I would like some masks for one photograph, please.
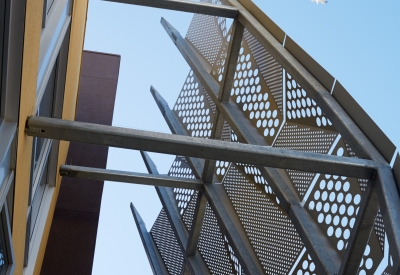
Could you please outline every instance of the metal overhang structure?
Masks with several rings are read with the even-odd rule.
[[[60,168],[60,175],[154,185],[163,205],[158,222],[169,228],[171,240],[159,240],[159,227],[154,227],[148,234],[139,215],[132,204],[132,211],[155,274],[218,274],[224,272],[239,274],[301,274],[295,272],[316,272],[320,274],[371,274],[377,272],[397,275],[400,270],[400,244],[400,194],[394,176],[399,175],[399,160],[395,161],[393,173],[390,164],[396,148],[354,101],[344,88],[252,3],[246,0],[205,3],[171,0],[127,0],[118,2],[196,13],[185,39],[162,17],[161,23],[191,69],[175,105],[172,110],[153,86],[150,90],[173,135],[48,118],[32,117],[27,120],[27,135],[98,144],[143,151],[142,155],[150,175],[128,172],[65,165]],[[156,167],[144,150],[178,155],[168,175],[158,175]],[[227,31],[225,17],[234,18],[231,29]],[[200,35],[194,31],[202,25],[209,29]],[[164,253],[171,243],[176,244],[172,254]]]

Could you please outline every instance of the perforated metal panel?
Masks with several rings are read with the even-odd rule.
[[[153,226],[150,233],[159,251],[162,258],[167,269],[169,274],[180,275],[182,270],[183,262],[183,257],[182,253],[168,219],[164,209],[162,209]]]
[[[355,153],[309,93],[298,82],[246,28],[245,28],[230,94],[230,103],[237,106],[237,116],[262,145],[298,151],[357,158]],[[283,209],[271,186],[258,168],[252,165],[222,161],[216,161],[214,182],[222,183],[234,211],[239,219],[247,238],[265,274],[318,274],[316,266],[288,215]],[[339,260],[344,256],[352,230],[354,226],[364,192],[371,183],[365,179],[359,179],[321,173],[314,173],[288,169],[279,171],[286,183],[293,188],[301,204],[324,235],[327,247]],[[226,65],[228,48],[232,33],[226,29],[226,22],[224,18],[195,14],[185,38],[197,52],[206,69],[220,85]],[[196,137],[211,138],[216,106],[194,73],[190,71],[186,79],[173,110],[189,135]],[[220,230],[217,219],[208,203],[206,210],[197,247],[204,261],[212,274],[243,274],[241,263],[235,256],[234,249]],[[357,274],[392,274],[393,260],[391,256],[382,216],[378,213]],[[189,232],[191,228],[199,192],[175,187],[175,198],[183,223]],[[172,176],[194,178],[194,174],[184,157],[177,157],[168,174]],[[228,142],[241,142],[225,120],[223,129],[222,140]],[[212,1],[218,5],[222,2]]]
[[[270,199],[249,180],[235,165],[231,165],[223,184],[230,198],[250,241],[262,264],[266,274],[287,274],[303,247],[303,244],[292,223],[275,202]]]
[[[186,178],[190,178],[194,179],[195,177],[192,171],[184,157],[177,156],[173,163],[168,174],[169,176]],[[190,201],[195,191],[190,189],[180,188],[174,188],[173,191],[175,195],[175,200],[180,213],[182,216]]]
[[[211,135],[212,124],[213,118],[212,109],[207,96],[197,77],[190,71],[176,103],[173,109],[189,133],[194,137],[210,137]]]
[[[208,204],[207,205],[206,210],[201,230],[198,246],[198,248],[211,273],[214,274],[236,274],[230,255],[225,238],[221,232],[218,225],[215,215]]]

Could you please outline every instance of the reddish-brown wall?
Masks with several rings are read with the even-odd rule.
[[[60,192],[58,197],[42,267],[41,274],[46,275],[83,274],[91,275],[94,254],[103,187],[103,182],[83,179],[71,178],[62,178]],[[94,52],[84,51],[82,62],[76,119],[78,121],[88,122],[107,125],[111,125],[113,115],[120,61],[120,56]],[[108,147],[71,142],[68,153],[66,163],[74,165],[101,168],[106,168],[108,152]]]

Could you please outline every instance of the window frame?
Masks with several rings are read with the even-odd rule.
[[[25,269],[33,270],[38,250],[43,232],[42,228],[47,219],[47,214],[56,184],[59,141],[47,139],[44,139],[42,147],[40,151],[36,167],[34,167],[34,154],[32,154],[31,163],[31,174],[29,203],[27,215],[26,238],[25,246],[24,265]],[[54,81],[52,92],[52,106],[51,117],[60,118],[62,117],[63,102],[65,89],[70,33],[70,24],[63,37],[57,57],[52,68],[50,68],[50,77],[54,72],[54,78],[48,78],[46,85],[50,83],[49,81]],[[37,93],[36,105],[34,114],[38,114],[40,106],[46,86],[42,93]],[[40,187],[43,188],[39,198],[34,198],[42,179],[45,183]],[[33,213],[35,207],[37,211]]]
[[[12,231],[11,227],[13,215],[14,203],[14,180],[16,156],[17,130],[17,126],[19,115],[19,105],[22,69],[23,47],[25,27],[25,15],[26,1],[8,0],[4,0],[0,2],[1,18],[5,20],[0,22],[0,44],[0,116],[0,136],[2,141],[0,144],[0,165],[1,169],[0,178],[0,228],[3,233],[5,250],[7,258],[6,264],[6,268],[3,274],[12,274],[15,267],[15,262],[12,239]]]

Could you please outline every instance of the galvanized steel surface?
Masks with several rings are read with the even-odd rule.
[[[396,148],[369,118],[339,83],[316,62],[253,5],[244,1],[228,0],[229,8],[214,0],[198,12],[209,14],[221,7],[214,15],[195,14],[185,39],[163,18],[161,22],[191,68],[172,110],[152,86],[151,91],[172,132],[181,136],[82,124],[37,118],[30,118],[27,123],[29,135],[81,141],[178,155],[170,169],[168,181],[178,177],[187,178],[181,182],[193,182],[192,190],[179,185],[172,189],[161,187],[157,189],[164,208],[150,233],[170,274],[180,274],[189,271],[195,274],[203,273],[205,266],[210,274],[337,274],[399,274],[400,265],[400,207],[399,184],[400,156],[396,157],[393,170],[388,165]],[[231,52],[232,30],[228,30],[223,11],[239,11],[234,26],[244,26],[243,37],[236,57]],[[144,3],[132,0],[123,2],[182,10],[177,1],[148,1]],[[142,153],[150,173],[156,173],[155,167],[147,155]],[[203,188],[200,192],[193,190],[200,182]],[[223,141],[209,140],[215,137]],[[205,162],[194,157],[207,159]],[[182,135],[201,138],[189,138]]]

